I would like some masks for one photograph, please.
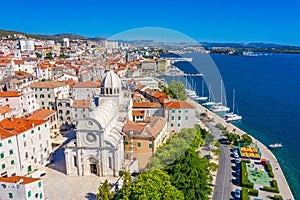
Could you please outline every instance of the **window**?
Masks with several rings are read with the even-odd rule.
[[[38,127],[39,132],[40,131],[40,127]]]
[[[1,184],[2,188],[6,188],[6,185],[5,184]]]
[[[2,143],[0,143],[0,147],[2,147]]]
[[[52,102],[48,102],[48,105],[52,106],[53,103]]]
[[[14,165],[14,160],[11,160],[11,165]]]
[[[32,135],[34,132],[34,130],[31,130]]]
[[[139,141],[138,143],[138,147],[141,147],[141,143]]]
[[[171,128],[172,127],[175,125],[171,124]]]
[[[25,158],[28,158],[28,152],[25,152]]]
[[[27,145],[25,140],[24,145],[25,148]]]
[[[108,165],[109,163],[109,168],[112,169],[112,159],[113,158],[109,157],[109,161]]]
[[[174,120],[175,117],[173,116],[171,116],[171,120]]]
[[[185,113],[188,113],[188,109],[187,110],[186,108]]]
[[[70,113],[69,109],[68,111],[67,109],[66,114],[69,115]]]
[[[73,156],[74,167],[77,167],[77,161],[76,156]]]
[[[40,88],[40,91],[42,91],[42,88]]]
[[[23,135],[24,139],[26,135],[24,133]]]
[[[8,140],[8,143],[11,144],[13,142],[10,140]]]
[[[40,98],[44,98],[44,95],[42,94],[41,93]]]
[[[58,103],[58,106],[61,107],[62,105],[62,103]]]
[[[70,107],[70,103],[66,103],[66,107]]]
[[[128,141],[125,141],[125,145],[128,145]]]
[[[28,191],[28,198],[31,197],[31,191]]]
[[[39,140],[41,140],[41,134],[39,134]]]
[[[176,110],[172,109],[172,113],[175,113],[175,111]]]
[[[179,108],[178,113],[181,113],[181,109],[180,110]]]
[[[41,192],[40,194],[40,199],[44,198],[43,197],[43,194]]]
[[[11,156],[13,154],[13,150],[11,150],[9,152]]]
[[[188,120],[188,116],[187,117],[186,115],[185,120]]]
[[[181,116],[178,116],[178,120],[181,120]]]
[[[47,124],[45,124],[45,127],[47,127]]]
[[[79,115],[75,114],[75,118],[77,118],[77,116]]]
[[[52,95],[48,94],[48,98],[51,98],[51,96]]]
[[[0,158],[4,158],[4,153],[1,153],[0,156]]]
[[[47,91],[49,91],[49,88],[47,88]]]
[[[11,193],[9,193],[9,198],[13,198],[13,194]]]
[[[178,127],[180,127],[180,124],[178,124]]]
[[[64,112],[61,110],[59,110],[59,114],[62,114]]]
[[[44,102],[40,102],[42,103],[43,106],[44,104]]]
[[[40,188],[42,186],[42,182],[38,182],[38,187]]]
[[[4,165],[6,164],[2,164],[2,169],[5,169],[6,166]]]
[[[149,148],[152,148],[152,144],[149,144]]]
[[[33,149],[33,153],[35,153],[35,146]]]

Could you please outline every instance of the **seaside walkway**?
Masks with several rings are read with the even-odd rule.
[[[262,153],[262,157],[265,158],[270,161],[271,166],[272,164],[273,172],[275,177],[273,177],[277,180],[280,193],[284,200],[294,200],[294,198],[283,172],[278,162],[278,161],[272,152],[263,144],[252,136],[230,123],[227,123],[223,118],[212,112],[206,108],[194,101],[193,101],[196,108],[199,113],[203,113],[207,112],[209,118],[213,119],[215,123],[220,123],[225,127],[227,127],[228,132],[233,132],[235,129],[235,133],[241,135],[246,134],[252,137],[254,143],[256,143]],[[261,191],[260,192],[264,193],[266,192]],[[270,195],[270,193],[266,193],[266,194]]]

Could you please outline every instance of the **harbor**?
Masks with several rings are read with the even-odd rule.
[[[197,109],[198,113],[207,113],[207,118],[211,121],[212,121],[216,124],[220,123],[221,124],[225,127],[228,132],[234,132],[239,135],[242,136],[240,135],[246,134],[252,137],[254,143],[257,145],[261,152],[263,158],[267,159],[272,166],[274,174],[274,178],[277,180],[279,189],[280,191],[280,195],[286,200],[293,200],[295,199],[288,184],[284,174],[276,158],[269,148],[268,148],[263,144],[255,138],[239,128],[234,125],[230,123],[227,123],[226,120],[221,117],[215,113],[214,113],[198,103],[197,102],[190,99],[194,104]],[[261,195],[267,198],[268,194],[267,192],[263,191],[258,191],[262,194]],[[201,123],[202,126],[205,126],[205,123]]]

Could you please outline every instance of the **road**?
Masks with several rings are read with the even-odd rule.
[[[233,176],[232,175],[232,166],[230,154],[230,148],[228,144],[223,144],[221,143],[220,147],[221,155],[220,153],[219,167],[216,180],[216,185],[213,196],[213,200],[225,200],[232,199],[231,193],[233,188],[232,181]],[[216,128],[214,123],[208,122],[209,128],[216,139],[219,139],[223,137],[223,135],[221,131],[217,128]]]

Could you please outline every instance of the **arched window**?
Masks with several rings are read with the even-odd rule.
[[[40,98],[44,98],[44,95],[42,94],[41,93]]]
[[[58,103],[58,106],[61,107],[62,105],[62,103]]]

